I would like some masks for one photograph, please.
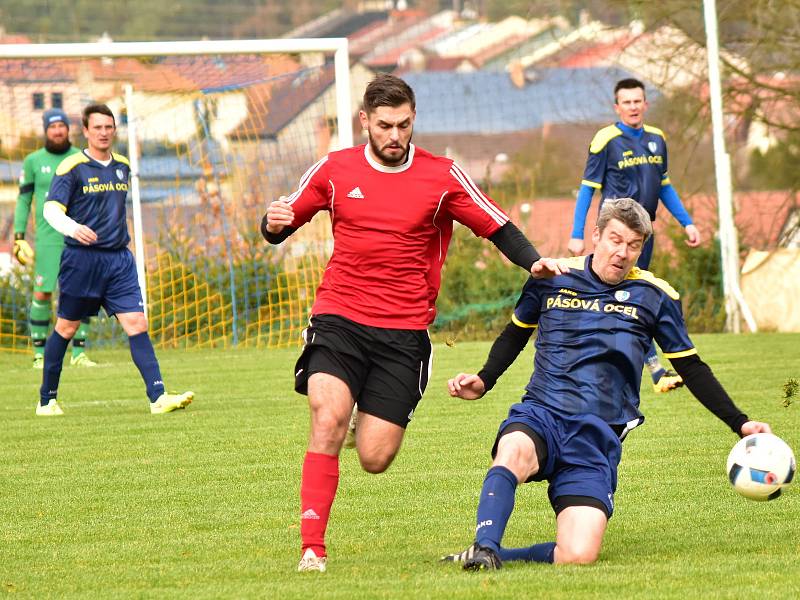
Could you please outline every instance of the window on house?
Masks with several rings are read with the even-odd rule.
[[[32,93],[33,110],[44,110],[44,93]]]
[[[63,94],[59,92],[55,92],[51,94],[51,107],[61,109],[63,108]]]

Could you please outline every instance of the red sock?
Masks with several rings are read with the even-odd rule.
[[[339,479],[339,456],[307,452],[303,464],[301,484],[301,526],[302,552],[311,547],[317,556],[326,556],[326,551],[324,539],[330,512],[335,496]]]

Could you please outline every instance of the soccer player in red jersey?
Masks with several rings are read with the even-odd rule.
[[[435,319],[435,303],[454,220],[468,227],[477,235],[490,239],[506,257],[538,278],[562,274],[564,262],[541,257],[506,215],[451,159],[435,156],[411,143],[415,113],[415,96],[409,85],[395,76],[380,73],[366,88],[360,120],[370,139],[367,144],[330,153],[306,171],[296,192],[271,203],[262,221],[261,232],[270,243],[279,244],[322,209],[330,213],[335,246],[313,305],[309,327],[304,332],[305,346],[295,368],[295,390],[308,396],[311,415],[311,433],[302,469],[301,504],[302,571],[324,571],[326,567],[325,531],[339,480],[339,456],[355,404],[358,408],[355,444],[362,467],[371,474],[386,471],[399,450],[407,426],[426,387],[430,373],[432,348],[426,327]]]

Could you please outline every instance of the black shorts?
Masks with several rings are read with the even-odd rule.
[[[303,332],[305,347],[295,367],[295,390],[306,395],[308,379],[312,373],[327,373],[344,381],[348,386],[359,410],[406,428],[413,415],[414,411],[426,388],[429,378],[432,360],[432,347],[427,330],[389,329],[362,325],[337,315],[324,314],[312,316],[309,327]]]

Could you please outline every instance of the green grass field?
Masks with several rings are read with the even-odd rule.
[[[736,438],[684,390],[660,397],[644,387],[641,401],[648,421],[625,441],[615,510],[598,564],[582,567],[513,564],[494,574],[474,574],[437,562],[439,556],[470,544],[476,505],[496,427],[529,378],[531,349],[527,350],[486,399],[471,403],[448,398],[444,381],[456,371],[480,368],[488,343],[458,343],[456,347],[435,346],[434,375],[398,458],[388,472],[378,476],[362,473],[353,450],[342,453],[341,481],[328,532],[330,563],[325,575],[295,573],[299,552],[299,476],[308,426],[306,401],[292,392],[291,371],[297,351],[160,351],[162,370],[169,389],[193,389],[198,395],[188,410],[164,416],[149,416],[141,381],[125,350],[92,352],[102,366],[91,370],[64,369],[60,399],[67,415],[53,420],[33,416],[42,372],[33,372],[27,356],[0,353],[0,482],[0,596],[38,598],[428,598],[797,598],[800,594],[800,488],[769,504],[738,498],[725,479],[725,459]],[[800,451],[800,401],[784,409],[781,388],[788,377],[800,378],[800,334],[695,335],[698,350],[745,412],[768,422],[795,449]],[[542,483],[522,486],[505,541],[510,546],[554,539],[554,522]]]

